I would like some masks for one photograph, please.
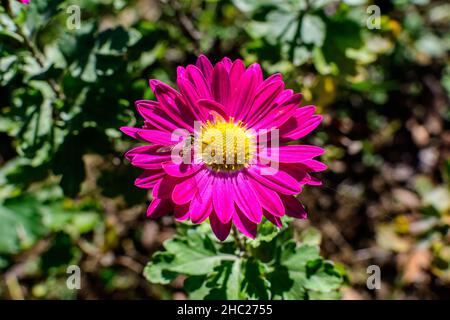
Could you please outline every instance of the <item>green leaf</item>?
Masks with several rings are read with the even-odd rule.
[[[328,293],[331,295],[323,295],[324,298],[334,296],[338,297],[338,295],[332,295],[331,293],[339,288],[342,284],[343,280],[341,275],[332,263],[323,260],[320,255],[318,245],[304,244],[298,246],[292,241],[286,244],[281,251],[280,262],[281,266],[275,266],[275,270],[270,277],[272,285],[272,291],[275,296],[279,296],[285,299],[305,299],[315,292]],[[278,279],[282,281],[275,284]],[[321,296],[316,294],[317,299]],[[313,242],[317,242],[316,238]]]
[[[200,276],[191,276],[187,278],[184,282],[184,288],[189,295],[190,299],[199,300],[203,300],[210,293],[211,289],[207,285],[207,281],[208,277],[204,275]]]
[[[300,240],[302,244],[304,244],[316,246],[320,245],[321,241],[321,235],[320,231],[315,228],[311,227],[303,231],[300,236]]]
[[[114,29],[108,29],[98,35],[96,53],[106,55],[113,55],[122,54],[126,52],[127,48],[133,46],[141,37],[141,33],[137,30],[132,28],[127,30],[120,26]]]
[[[416,41],[415,45],[418,51],[422,52],[432,57],[440,57],[446,54],[446,50],[447,51],[441,38],[431,33],[427,33],[420,38]]]
[[[258,229],[257,238],[248,240],[251,246],[255,248],[259,246],[263,243],[272,241],[280,232],[280,230],[274,225],[269,221],[267,219],[263,219],[263,221],[258,225]]]
[[[316,291],[325,292],[329,292],[338,289],[342,283],[342,279],[338,276],[333,274],[330,274],[324,271],[320,271],[309,278],[305,283],[305,288]]]
[[[151,262],[147,264],[144,270],[144,275],[149,282],[163,284],[167,284],[171,282],[178,274],[174,272],[168,270],[175,258],[173,254],[166,252],[157,252],[153,257]]]
[[[276,265],[273,271],[268,274],[268,279],[270,283],[271,294],[274,299],[284,298],[285,299],[304,299],[306,292],[302,282],[297,279],[290,274],[288,269],[284,266]]]
[[[35,199],[30,197],[19,197],[17,198],[8,199],[3,205],[0,205],[0,254],[14,254],[21,250],[28,248],[34,244],[37,240],[48,232],[42,221],[42,217]]]
[[[230,274],[228,278],[226,289],[227,297],[227,299],[231,300],[235,300],[240,299],[240,288],[242,280],[242,274],[241,263],[242,263],[241,259],[236,259],[233,263]]]
[[[190,275],[200,275],[210,273],[222,260],[227,259],[229,260],[235,257],[228,255],[218,255],[213,251],[204,246],[206,241],[197,237],[189,240],[176,238],[169,240],[164,243],[164,247],[170,252],[176,256],[176,260],[170,268],[171,271],[177,272]]]
[[[186,291],[188,292],[191,299],[198,299],[219,300],[242,299],[241,290],[241,283],[243,278],[241,266],[242,262],[240,258],[232,262],[228,261],[224,261],[215,268],[213,272],[205,276],[192,276],[186,279],[184,286]]]
[[[169,283],[177,274],[194,275],[206,275],[212,273],[216,267],[220,265],[222,261],[233,261],[237,258],[228,254],[222,254],[217,252],[210,238],[191,229],[186,237],[180,236],[175,237],[164,242],[164,246],[167,251],[163,253],[158,253],[154,255],[153,259],[147,266],[144,272],[145,275],[150,282],[161,283]]]
[[[1,58],[0,59],[0,85],[5,86],[17,75],[17,67],[16,65],[18,60],[16,56],[10,55],[12,56],[8,56]]]
[[[339,72],[338,71],[336,64],[332,63],[328,64],[326,60],[322,50],[318,47],[315,47],[312,52],[313,59],[314,65],[319,73],[323,75],[326,75],[331,74],[335,75]]]
[[[55,201],[55,202],[41,207],[41,209],[45,225],[51,230],[55,232],[59,231],[63,231],[77,238],[81,234],[92,231],[100,222],[100,218],[98,213],[83,210],[64,208],[62,201]]]
[[[248,26],[248,31],[254,38],[258,38],[262,36],[266,38],[269,43],[273,45],[281,41],[281,40],[290,41],[295,37],[296,31],[298,24],[297,20],[297,16],[295,12],[284,11],[278,10],[273,10],[268,13],[266,18],[264,22],[258,21],[252,21]]]
[[[269,299],[270,295],[270,283],[266,277],[267,269],[266,265],[255,259],[251,258],[245,261],[247,262],[243,265],[245,272],[244,270],[243,290],[247,295],[251,299],[260,299],[265,300]]]
[[[306,270],[307,263],[312,260],[315,260],[320,258],[319,250],[318,246],[306,245],[301,245],[297,248],[295,243],[292,241],[287,243],[282,251],[281,258],[281,264],[291,270],[295,270],[305,272]]]
[[[313,15],[306,14],[303,18],[301,24],[301,38],[305,44],[313,44],[316,46],[322,46],[324,42],[326,33],[326,26],[320,17]]]

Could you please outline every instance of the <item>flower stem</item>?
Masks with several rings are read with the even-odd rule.
[[[244,256],[248,254],[245,244],[239,236],[239,233],[234,225],[233,224],[232,230],[232,234],[235,241],[236,246],[239,250],[240,252],[239,256]]]

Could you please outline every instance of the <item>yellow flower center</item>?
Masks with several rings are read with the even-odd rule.
[[[256,149],[255,136],[251,133],[241,121],[235,122],[233,117],[227,121],[216,118],[215,122],[208,121],[202,125],[200,135],[202,161],[211,169],[217,171],[237,171],[242,169],[248,165],[252,159]]]

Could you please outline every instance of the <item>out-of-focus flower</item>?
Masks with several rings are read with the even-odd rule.
[[[276,73],[264,80],[260,65],[255,63],[246,68],[243,61],[226,58],[214,65],[202,54],[195,64],[177,68],[178,91],[157,80],[150,80],[150,86],[158,101],[141,100],[136,102],[137,111],[145,120],[143,128],[121,127],[124,133],[136,139],[151,143],[126,152],[126,158],[135,166],[145,170],[135,181],[136,187],[153,189],[153,199],[147,210],[147,216],[157,217],[173,212],[177,220],[189,219],[194,223],[200,223],[209,218],[212,229],[220,240],[226,239],[233,223],[245,236],[255,237],[258,225],[264,216],[276,226],[281,227],[281,217],[286,215],[305,220],[307,215],[302,205],[295,196],[301,192],[303,184],[320,185],[319,181],[309,173],[325,170],[327,166],[314,159],[325,151],[317,146],[286,143],[300,139],[317,127],[323,118],[319,115],[314,115],[316,108],[312,106],[299,107],[302,95],[285,88],[281,75]]]

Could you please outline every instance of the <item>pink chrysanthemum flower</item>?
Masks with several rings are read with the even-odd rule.
[[[29,0],[18,0],[22,3],[25,4],[29,4]]]
[[[255,63],[246,68],[242,60],[232,61],[226,58],[214,65],[202,54],[195,64],[177,68],[177,81],[179,92],[158,80],[150,80],[150,86],[158,101],[141,100],[136,102],[137,111],[145,120],[143,128],[121,127],[124,133],[136,139],[151,143],[126,152],[126,158],[135,166],[145,170],[135,181],[136,186],[142,188],[153,188],[153,199],[147,210],[147,216],[157,217],[173,212],[176,219],[180,221],[188,219],[197,224],[209,218],[211,228],[219,240],[226,239],[233,223],[245,236],[254,238],[263,216],[280,228],[282,215],[305,219],[307,215],[302,205],[295,196],[301,192],[303,185],[321,185],[310,173],[326,170],[326,165],[314,159],[325,151],[316,146],[289,143],[304,137],[320,124],[322,117],[314,114],[316,108],[312,106],[299,107],[302,95],[285,88],[281,75],[275,74],[264,80],[260,65]],[[192,149],[194,154],[187,155]]]

